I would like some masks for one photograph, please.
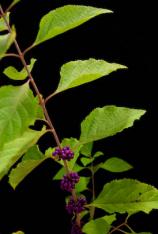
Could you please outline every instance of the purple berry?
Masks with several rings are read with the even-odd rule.
[[[58,156],[59,159],[68,160],[68,161],[74,158],[74,154],[72,150],[67,146],[60,149],[58,146],[53,153],[53,156]]]
[[[75,214],[80,213],[85,209],[84,205],[85,206],[87,202],[85,197],[81,196],[77,198],[77,201],[74,201],[73,197],[71,196],[69,201],[67,205],[66,206],[66,210],[67,210],[69,214]]]
[[[75,184],[79,182],[80,177],[79,176],[76,172],[70,172],[69,174],[65,175],[64,176],[62,180],[61,179],[61,183],[60,185],[61,189],[65,190],[69,192],[70,192],[75,188]]]
[[[81,227],[80,227],[75,223],[73,223],[72,226],[71,230],[71,234],[83,234],[82,229],[81,231]]]

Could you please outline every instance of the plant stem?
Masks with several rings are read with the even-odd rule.
[[[32,45],[28,47],[23,51],[23,55],[25,55],[28,51],[32,49],[34,45]]]
[[[119,225],[115,227],[113,227],[113,229],[108,233],[110,234],[114,233],[114,232],[119,230],[120,232],[120,228],[124,226],[125,226],[125,222],[124,222]]]
[[[29,70],[27,65],[23,54],[16,39],[14,39],[14,43],[16,48],[19,55],[19,57],[24,67],[27,72],[29,79],[29,80],[31,83],[39,99],[40,104],[43,110],[45,117],[52,132],[55,140],[59,148],[61,148],[59,139],[57,134],[55,130],[51,120],[50,119],[48,112],[45,106],[45,103],[43,99],[35,82],[30,71]],[[11,34],[12,30],[5,16],[5,14],[0,4],[0,11],[3,18],[7,26],[9,32],[10,32]]]
[[[91,167],[92,181],[92,203],[95,199],[95,186],[94,173],[94,169],[93,162],[91,163]],[[91,221],[94,217],[95,212],[95,208],[93,205],[90,209],[90,219]],[[92,160],[92,157],[91,158]]]
[[[135,233],[133,229],[126,223],[125,226],[132,232],[130,233]]]
[[[24,67],[27,72],[29,80],[33,87],[38,97],[39,101],[40,104],[43,110],[44,115],[47,123],[50,128],[50,130],[52,133],[56,142],[57,146],[61,149],[61,144],[59,138],[53,125],[52,120],[51,120],[48,112],[45,105],[45,101],[42,96],[35,82],[31,73],[32,72],[30,72],[23,54],[16,39],[14,39],[14,44],[18,53],[18,54],[16,57],[18,56],[20,59]],[[0,13],[3,18],[6,25],[8,29],[9,33],[12,33],[12,30],[9,23],[8,22],[6,18],[6,14],[7,12],[8,11],[4,12],[2,7],[0,3]],[[79,214],[77,214],[76,217],[76,223],[79,227],[81,224],[81,219]],[[69,170],[68,165],[66,160],[64,160],[64,165],[67,175],[69,172]],[[72,190],[72,195],[75,201],[77,201],[77,197],[75,189]],[[30,48],[31,50],[31,46],[25,50],[25,54]]]
[[[126,234],[128,232],[126,232],[121,229],[120,228],[124,226],[126,227],[131,231],[132,231],[133,234],[134,232],[129,226],[127,223],[129,216],[127,216],[124,222],[115,227],[113,227],[113,229],[108,233],[111,234],[114,232],[119,231]]]
[[[5,57],[13,57],[20,58],[18,54],[10,53],[8,53],[3,56]]]
[[[49,96],[45,98],[45,104],[53,97],[57,94],[55,92],[49,95]]]

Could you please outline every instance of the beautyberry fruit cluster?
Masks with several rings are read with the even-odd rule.
[[[85,197],[81,196],[77,198],[77,200],[76,202],[72,196],[71,196],[67,205],[66,206],[66,210],[67,210],[69,214],[75,214],[80,213],[85,210],[85,209],[84,205],[85,206],[87,202]]]
[[[74,172],[71,172],[65,175],[64,176],[62,180],[61,179],[61,183],[60,185],[61,189],[66,191],[70,192],[75,188],[75,184],[79,182],[80,177],[79,177],[78,173]]]
[[[66,146],[60,149],[58,146],[53,153],[53,157],[54,156],[59,158],[59,161],[61,159],[70,161],[70,160],[74,158],[74,154],[72,150],[71,151],[70,147]]]
[[[75,223],[73,223],[71,230],[71,234],[83,234],[82,230],[81,232],[81,227],[80,227]]]

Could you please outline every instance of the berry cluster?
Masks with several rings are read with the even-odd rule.
[[[70,172],[69,174],[65,175],[64,176],[62,180],[61,179],[61,183],[60,185],[61,189],[66,191],[70,192],[75,188],[75,184],[79,182],[80,177],[79,176],[76,172]]]
[[[72,226],[71,230],[71,234],[83,234],[82,229],[81,231],[81,227],[80,227],[75,223],[73,223]]]
[[[87,202],[85,197],[81,196],[77,198],[77,201],[74,201],[74,198],[71,196],[69,201],[67,205],[66,206],[66,210],[67,210],[69,214],[75,214],[80,213],[85,209],[84,205],[85,206]]]
[[[53,156],[60,158],[58,159],[68,160],[69,161],[74,158],[74,154],[72,150],[70,149],[71,148],[67,146],[60,149],[58,146],[53,153]]]
[[[66,191],[69,192],[73,192],[71,191],[75,188],[75,184],[79,182],[80,177],[79,177],[78,173],[74,172],[70,172],[63,176],[63,177],[60,184],[61,189]],[[84,209],[84,207],[86,203],[86,198],[79,196],[75,201],[72,195],[67,205],[66,206],[66,210],[67,210],[69,214],[73,214],[75,215],[81,213]],[[74,152],[67,146],[61,148],[60,147],[56,147],[54,153],[53,151],[52,156],[59,160],[65,160],[69,161],[74,158]],[[72,226],[71,233],[72,234],[83,234],[83,233],[80,226],[79,226],[74,222]]]

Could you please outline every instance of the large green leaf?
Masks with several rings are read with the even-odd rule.
[[[3,72],[8,78],[15,80],[23,80],[27,78],[28,74],[25,68],[24,68],[20,71],[19,71],[14,67],[10,66],[6,68]],[[32,58],[31,61],[30,65],[28,65],[28,68],[30,72],[31,72],[33,68],[36,61],[36,59]]]
[[[133,168],[130,164],[125,161],[121,159],[116,157],[111,157],[113,158],[110,158],[103,163],[101,164],[101,168],[102,168],[111,172],[123,172],[129,170]]]
[[[29,83],[27,83],[21,86],[3,86],[0,90],[0,137],[1,135],[0,142],[0,148],[1,148],[3,144],[20,137],[28,128],[28,126],[33,125],[35,121],[39,118],[43,118],[41,107],[39,106],[37,98],[34,97],[32,92],[29,87]]]
[[[36,131],[27,129],[20,137],[14,137],[16,138],[6,143],[0,150],[0,179],[2,179],[4,175],[6,175],[11,167],[14,165],[17,160],[19,160],[22,155],[27,152],[28,149],[35,144],[42,135],[45,134],[46,130],[44,129],[41,131]]]
[[[126,213],[132,214],[141,211],[148,213],[153,209],[158,209],[158,189],[150,185],[143,183],[140,182],[136,180],[128,179],[121,179],[119,180],[115,180],[111,182],[106,184],[101,192],[94,202],[91,205],[102,209],[110,213],[118,212],[119,213],[123,213],[128,212]]]
[[[6,30],[8,30],[8,28],[2,16],[0,19],[0,32]],[[9,18],[10,12],[7,12],[6,17],[6,18],[9,23]]]
[[[115,135],[117,133],[122,131],[127,128],[132,126],[135,120],[138,120],[145,112],[144,110],[134,109],[122,107],[110,106],[106,106],[102,108],[97,108],[92,111],[85,119],[81,124],[81,131],[80,142],[83,144],[105,138],[111,136]]]
[[[94,17],[101,14],[107,13],[111,13],[111,11],[106,9],[97,8],[88,6],[76,5],[68,5],[61,7],[51,11],[42,18],[40,23],[39,30],[37,37],[33,45],[34,46],[35,46],[45,41],[65,32],[80,25]]]
[[[18,164],[16,168],[12,169],[9,175],[9,182],[11,186],[15,189],[20,182],[29,174],[38,166],[44,161],[48,158],[43,154],[40,152],[37,145],[35,145],[29,149],[23,157],[21,162]]]
[[[93,81],[109,74],[114,71],[115,71],[119,69],[124,69],[128,67],[119,64],[113,63],[109,63],[103,60],[99,60],[93,59],[92,58],[87,60],[82,60],[72,61],[67,63],[62,66],[60,74],[61,78],[57,89],[54,93],[58,93],[71,88]]]
[[[111,216],[106,216],[93,220],[90,221],[83,226],[83,232],[87,234],[108,234],[111,227],[111,225],[116,219],[115,215],[109,215]]]
[[[46,131],[45,129],[38,131],[30,130],[29,126],[33,125],[36,120],[44,118],[41,107],[39,106],[38,99],[34,97],[32,92],[29,87],[28,83],[23,84],[25,85],[19,86],[3,86],[0,90],[0,137],[1,135],[0,142],[0,178],[2,178],[8,171],[11,167],[29,148],[35,144],[38,140]]]
[[[0,59],[4,56],[6,52],[14,41],[14,40],[16,36],[15,30],[13,28],[12,33],[8,33],[3,35],[0,35]]]

